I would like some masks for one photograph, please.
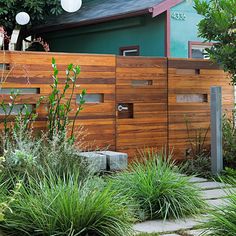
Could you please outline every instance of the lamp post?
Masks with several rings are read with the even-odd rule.
[[[77,11],[81,8],[82,4],[82,0],[61,0],[61,5],[64,10],[70,13],[76,12]]]

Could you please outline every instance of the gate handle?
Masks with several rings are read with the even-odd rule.
[[[118,111],[120,112],[124,111],[128,111],[129,108],[126,106],[118,105]]]

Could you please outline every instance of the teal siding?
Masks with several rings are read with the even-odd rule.
[[[140,56],[158,56],[162,57],[165,56],[165,15],[163,14],[153,19],[150,15],[130,18],[89,26],[84,26],[77,29],[66,30],[47,34],[42,36],[50,43],[51,51],[64,52],[96,53],[103,54],[119,54],[119,47],[139,45],[140,47]]]
[[[188,56],[188,42],[191,41],[204,41],[203,39],[198,37],[198,30],[197,25],[200,20],[201,20],[201,16],[199,16],[193,7],[191,1],[184,1],[184,2],[172,8],[170,13],[171,17],[171,40],[170,44],[171,52],[170,51],[171,57],[187,58]],[[187,19],[183,20],[178,20],[173,18],[173,14],[177,14],[180,13],[185,15]]]

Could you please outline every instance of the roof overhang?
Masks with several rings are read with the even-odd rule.
[[[155,17],[159,15],[173,7],[184,1],[185,0],[168,0],[164,1],[154,6],[149,9],[149,12],[152,13],[152,17]]]
[[[143,15],[148,14],[152,14],[152,17],[155,17],[167,11],[171,8],[184,1],[185,0],[166,0],[152,7],[137,11],[107,17],[94,19],[92,20],[88,20],[74,23],[60,24],[51,26],[41,27],[36,27],[32,29],[28,30],[30,34],[37,33],[44,33],[53,31],[57,31],[63,29],[69,29],[76,28],[76,27],[89,25],[107,22],[109,21],[122,19],[125,18]]]

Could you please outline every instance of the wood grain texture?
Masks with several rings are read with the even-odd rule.
[[[168,112],[169,132],[168,130],[169,138],[169,149],[172,150],[176,159],[182,159],[185,157],[187,149],[191,148],[190,140],[194,142],[196,134],[201,133],[203,139],[207,132],[205,146],[209,148],[210,142],[210,130],[208,130],[210,126],[210,86],[221,86],[223,93],[223,108],[224,112],[231,111],[233,107],[234,100],[233,91],[233,86],[229,85],[230,81],[226,73],[225,73],[216,65],[212,64],[212,62],[204,60],[184,59],[168,59]],[[207,98],[208,102],[178,102],[176,98],[180,94],[184,95],[185,94],[207,94]],[[187,132],[186,121],[188,122],[189,129],[189,133]],[[199,73],[192,73],[196,70]],[[182,73],[179,73],[181,69]]]
[[[131,161],[139,149],[151,147],[160,150],[167,148],[174,151],[174,158],[183,159],[189,147],[185,119],[189,121],[190,136],[193,137],[198,129],[206,130],[210,124],[210,86],[223,86],[223,99],[224,109],[230,111],[234,102],[233,89],[227,76],[218,66],[209,61],[189,59],[175,59],[140,57],[125,57],[109,55],[54,53],[22,52],[10,52],[4,53],[0,50],[0,64],[8,64],[8,70],[4,71],[4,77],[8,77],[3,82],[3,88],[37,88],[40,92],[34,95],[26,94],[20,95],[16,104],[35,104],[40,96],[46,96],[50,93],[52,80],[51,58],[55,57],[59,70],[59,86],[62,90],[65,77],[66,66],[70,63],[81,65],[81,71],[76,89],[75,95],[72,100],[72,108],[75,112],[77,107],[76,97],[83,89],[87,89],[87,94],[103,94],[104,101],[100,103],[87,103],[75,124],[78,130],[83,126],[83,132],[87,135],[82,139],[90,149],[109,149],[128,153]],[[34,126],[38,129],[46,129],[47,113],[45,107],[48,101],[44,100],[37,110],[39,117]],[[178,94],[184,101],[184,95],[190,96],[192,95],[203,95],[207,102],[192,102],[191,98],[186,102],[177,101]],[[122,113],[117,110],[119,104],[126,106],[130,109]],[[0,94],[0,101],[10,102],[9,95]],[[206,138],[206,144],[210,145],[210,130]],[[73,117],[73,112],[69,116]]]
[[[59,70],[59,88],[62,89],[66,77],[65,72],[68,64],[72,63],[81,67],[81,73],[78,80],[78,85],[75,92],[75,95],[72,100],[72,109],[77,110],[76,95],[80,93],[82,89],[86,89],[88,94],[94,94],[98,93],[104,95],[104,103],[86,104],[75,125],[78,131],[83,127],[83,140],[90,149],[106,149],[115,150],[115,102],[115,88],[116,78],[115,74],[116,70],[115,66],[116,62],[115,56],[111,55],[88,55],[60,53],[17,52],[8,52],[4,55],[0,51],[0,63],[5,63],[10,64],[10,70],[4,72],[7,78],[3,86],[5,88],[40,88],[40,94],[34,95],[20,95],[16,102],[20,104],[24,103],[29,104],[35,104],[41,95],[47,97],[51,90],[50,85],[53,82],[52,77],[52,72],[51,61],[54,56]],[[37,110],[39,117],[34,126],[41,129],[46,128],[47,113],[45,108],[46,104],[44,101]],[[9,95],[0,95],[0,101],[9,101]],[[69,115],[73,118],[73,113]]]
[[[132,159],[139,150],[146,148],[156,148],[160,150],[167,145],[167,132],[168,128],[167,119],[167,63],[166,59],[139,57],[117,57],[117,65],[116,76],[117,80],[116,89],[116,104],[129,103],[133,103],[133,118],[129,119],[117,119],[116,127],[117,137],[116,142],[117,150],[123,152],[127,152]],[[136,81],[138,80],[143,80],[152,81],[151,84],[143,85],[136,85],[131,81]]]

